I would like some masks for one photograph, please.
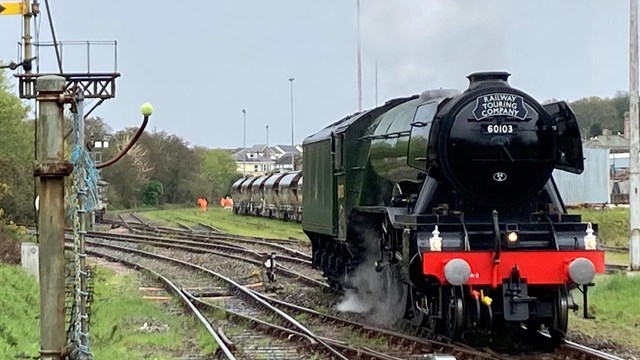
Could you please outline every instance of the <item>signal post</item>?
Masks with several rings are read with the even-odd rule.
[[[38,78],[36,85],[40,113],[38,130],[38,151],[40,158],[34,169],[34,176],[40,177],[40,214],[38,218],[39,228],[39,269],[41,298],[40,313],[41,360],[58,360],[62,358],[65,351],[66,340],[65,331],[65,279],[64,234],[65,228],[64,195],[64,178],[72,173],[72,165],[64,159],[64,137],[63,94],[66,82],[62,76],[49,75]]]
[[[13,70],[22,67],[24,71],[15,75],[19,81],[19,95],[21,99],[36,100],[39,112],[36,124],[38,140],[34,176],[40,178],[38,229],[40,292],[40,326],[41,360],[60,360],[67,356],[67,341],[65,325],[65,270],[64,235],[65,223],[64,178],[72,173],[73,165],[64,159],[64,120],[63,113],[65,105],[73,103],[75,98],[94,99],[99,100],[88,112],[80,115],[85,118],[104,101],[115,97],[115,81],[120,75],[117,71],[117,42],[113,41],[114,53],[114,72],[98,72],[90,71],[88,63],[86,71],[72,72],[64,72],[58,48],[63,43],[55,41],[51,44],[33,44],[32,39],[32,18],[40,13],[38,0],[0,1],[0,16],[23,16],[23,34],[22,38],[23,58],[9,66]],[[32,73],[33,47],[54,46],[58,60],[58,71],[53,73]],[[71,43],[87,45],[87,54],[91,45],[106,45],[87,41]],[[81,332],[87,333],[86,320],[84,317]]]

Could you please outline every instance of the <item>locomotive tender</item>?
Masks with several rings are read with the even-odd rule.
[[[393,99],[381,106],[345,117],[305,139],[303,143],[304,210],[303,229],[313,243],[313,265],[321,268],[332,285],[342,288],[351,287],[357,267],[374,269],[381,288],[378,300],[387,312],[456,339],[473,329],[505,329],[523,323],[532,331],[545,326],[556,340],[562,340],[567,330],[569,309],[578,309],[569,291],[578,288],[584,295],[586,316],[587,291],[596,273],[605,272],[604,253],[596,242],[597,224],[583,223],[580,216],[568,214],[552,177],[553,168],[579,174],[583,171],[583,156],[579,129],[573,112],[564,101],[543,105],[524,92],[509,85],[507,72],[482,72],[469,75],[469,87],[463,91],[443,89],[431,90],[410,97]]]

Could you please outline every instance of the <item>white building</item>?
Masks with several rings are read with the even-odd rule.
[[[248,148],[240,148],[235,150],[233,154],[235,160],[237,164],[237,171],[244,174],[251,175],[260,175],[278,169],[282,171],[288,171],[292,170],[291,159],[293,155],[297,164],[302,155],[302,146],[280,145],[272,146],[268,147],[263,144],[258,144]]]

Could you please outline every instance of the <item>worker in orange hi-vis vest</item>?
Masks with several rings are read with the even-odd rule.
[[[202,211],[206,211],[207,209],[207,202],[205,198],[199,197],[197,201],[198,206]]]
[[[232,200],[231,198],[227,196],[228,197],[221,197],[220,201],[220,205],[225,209],[231,209],[233,205]]]

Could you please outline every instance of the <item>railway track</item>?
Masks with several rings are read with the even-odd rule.
[[[90,254],[107,258],[138,269],[148,269],[146,266],[103,251],[97,251],[92,248],[104,248],[112,251],[141,256],[169,262],[195,270],[203,272],[231,286],[238,297],[230,310],[200,300],[188,291],[182,289],[182,294],[188,297],[192,303],[197,303],[199,307],[222,309],[230,316],[254,323],[258,329],[278,333],[287,332],[287,339],[295,339],[299,341],[306,339],[305,349],[313,349],[314,352],[318,351],[332,358],[343,359],[382,359],[386,360],[423,358],[424,350],[427,345],[431,351],[454,351],[458,359],[489,359],[493,357],[476,350],[419,339],[400,334],[393,334],[387,331],[341,321],[341,325],[345,331],[353,331],[351,326],[358,326],[366,331],[369,337],[378,336],[382,337],[389,336],[401,340],[396,342],[396,347],[388,352],[384,352],[379,349],[351,346],[333,337],[316,335],[318,328],[314,332],[280,308],[286,306],[290,308],[295,305],[280,301],[275,306],[272,299],[232,280],[225,276],[198,265],[177,259],[145,251],[113,245],[88,243]],[[266,316],[258,317],[258,307],[278,315],[284,324],[276,324],[272,321],[265,320]],[[335,330],[336,324],[329,326],[323,322],[325,330]],[[225,339],[229,337],[218,332],[218,338]],[[327,318],[331,315],[321,314],[316,316]],[[256,306],[247,306],[248,301]],[[246,301],[238,301],[239,297]],[[332,321],[340,321],[335,317]],[[305,309],[310,314],[311,309]],[[234,346],[227,345],[232,350]],[[288,349],[286,353],[293,353]],[[310,343],[309,339],[316,340]]]
[[[120,214],[121,222],[110,222],[113,224],[120,224],[124,226],[133,233],[140,234],[151,234],[172,236],[176,236],[184,239],[199,240],[227,241],[233,243],[238,243],[255,247],[278,251],[291,255],[311,260],[310,252],[312,247],[309,242],[294,240],[271,238],[265,238],[244,236],[229,234],[214,233],[207,231],[189,231],[182,229],[155,226],[150,224],[137,216],[135,223],[126,221]]]
[[[576,358],[585,359],[619,359],[621,358],[604,353],[597,350],[591,349],[583,345],[567,342],[557,352],[557,354],[542,354],[544,359]],[[123,238],[135,236],[139,240],[148,240],[155,239],[160,242],[164,242],[164,246],[170,248],[176,245],[184,246],[188,244],[196,246],[211,246],[212,239],[207,236],[199,236],[200,240],[191,240],[169,239],[158,236],[132,235],[129,234],[125,235],[118,235]],[[245,252],[247,253],[261,254],[257,251],[248,249],[244,246],[232,244],[226,248],[222,247],[218,249],[223,250],[235,251],[239,253]],[[192,298],[196,297],[189,291],[183,290],[184,295],[191,299],[191,301],[199,307],[209,308],[216,305],[206,304],[201,300],[196,301]],[[393,358],[394,354],[376,352],[376,350],[368,349],[372,351],[369,358]],[[182,231],[177,232],[167,229],[165,229],[165,235],[175,237],[176,233],[182,236],[189,237]],[[624,270],[625,266],[612,264],[607,266],[608,271],[617,271]],[[492,354],[491,358],[511,358],[500,354],[488,352]],[[283,303],[278,304],[292,311],[296,305],[292,304],[288,304],[290,307]],[[267,298],[263,296],[263,299],[273,304],[278,302],[279,300]],[[139,224],[138,227],[144,227],[148,228],[148,225],[143,224]],[[299,336],[295,333],[288,333],[292,336]],[[331,321],[348,321],[346,320],[340,320],[332,319]],[[299,261],[299,264],[304,265],[305,261]],[[359,324],[360,328],[366,327],[366,325]],[[525,357],[516,356],[512,358],[529,358]],[[389,340],[390,344],[398,340]],[[397,354],[405,357],[408,354]],[[332,340],[325,338],[330,344]],[[325,314],[326,317],[331,317],[332,315]],[[354,327],[354,323],[348,326]],[[252,242],[245,242],[246,245]],[[388,336],[379,334],[378,336]],[[377,353],[378,357],[373,356]],[[483,359],[488,357],[479,357]],[[302,259],[294,260],[294,262]],[[202,241],[202,238],[207,239]],[[238,250],[242,248],[244,250]],[[277,332],[278,330],[273,330]]]
[[[179,223],[183,225],[181,231],[185,231],[199,233],[207,233],[213,235],[223,236],[227,238],[269,241],[270,243],[287,244],[300,244],[301,240],[289,238],[290,239],[250,236],[233,234],[222,231],[208,224],[202,223],[197,223],[202,227],[208,229],[203,231],[199,231],[183,223]],[[118,215],[120,222],[126,222],[129,226],[138,227],[142,226],[150,229],[167,230],[176,230],[175,228],[163,226],[157,226],[150,223],[135,213],[129,213],[131,217],[135,221],[127,221],[120,212]],[[118,223],[118,221],[112,220],[106,220],[105,223]],[[309,243],[307,247],[311,247]]]
[[[126,234],[117,234],[89,231],[86,235],[93,240],[88,240],[86,244],[96,244],[96,240],[105,240],[132,244],[145,244],[159,247],[167,249],[176,249],[194,253],[209,254],[236,260],[251,264],[260,269],[264,268],[264,262],[269,258],[269,254],[261,253],[251,249],[243,247],[236,247],[225,244],[219,244],[211,242],[201,242],[186,240],[172,239],[163,237]],[[310,261],[285,255],[275,256],[276,264],[275,271],[285,277],[303,283],[308,286],[324,288],[329,289],[329,285],[321,279],[320,273],[310,267]],[[280,263],[284,260],[292,265],[298,265],[297,270]],[[313,277],[309,274],[314,274],[317,276]]]

